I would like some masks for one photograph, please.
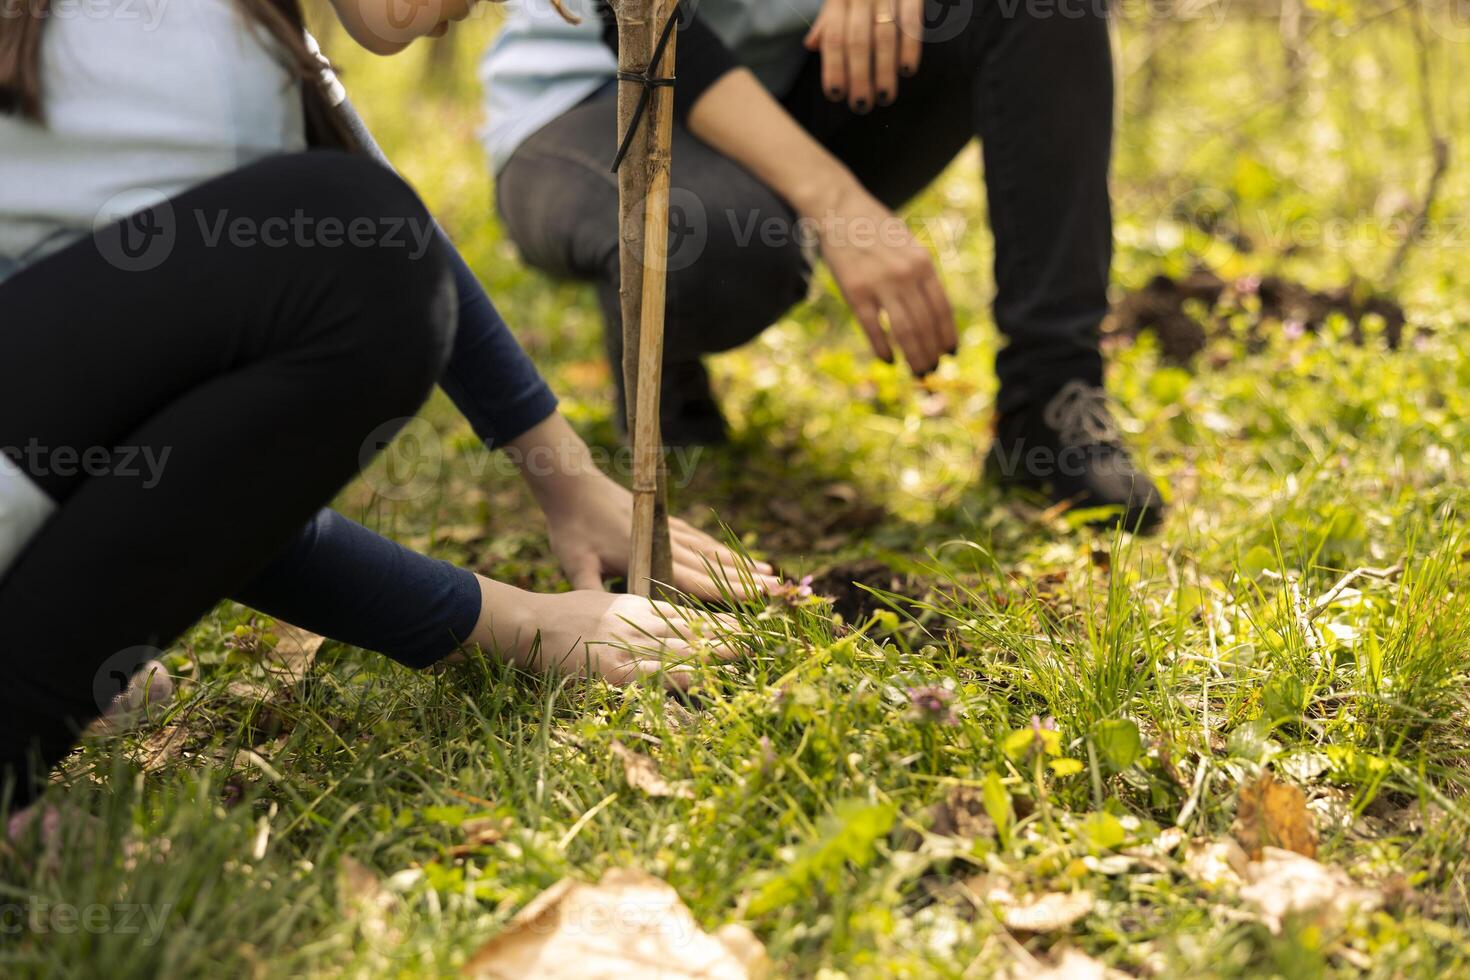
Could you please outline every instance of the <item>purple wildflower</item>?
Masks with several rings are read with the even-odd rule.
[[[940,686],[908,687],[911,716],[918,721],[942,725],[952,725],[957,723],[951,706],[955,696],[952,692]]]
[[[769,594],[774,599],[796,602],[809,599],[815,594],[812,585],[814,576],[806,575],[798,582],[783,582],[772,588]]]

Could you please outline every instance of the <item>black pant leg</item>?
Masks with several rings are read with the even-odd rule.
[[[1112,218],[1108,184],[1114,113],[1113,67],[1106,6],[1086,0],[1062,0],[1046,5],[1004,3],[999,0],[927,0],[925,45],[918,76],[900,82],[897,102],[862,116],[828,100],[821,89],[820,58],[812,56],[785,102],[795,117],[889,207],[899,207],[937,178],[972,137],[981,139],[991,226],[995,238],[996,322],[1008,342],[998,357],[1001,412],[1044,397],[1073,377],[1099,384],[1102,371],[1097,330],[1107,311],[1112,248]]]
[[[13,780],[23,801],[117,690],[113,675],[125,675],[147,656],[136,648],[165,646],[216,602],[262,569],[424,399],[442,365],[453,333],[453,293],[444,255],[432,241],[422,250],[406,232],[431,220],[407,186],[370,160],[325,152],[273,158],[200,186],[122,225],[114,225],[0,284],[0,447],[39,445],[46,453],[21,456],[22,466],[60,507],[0,581],[0,779]],[[115,470],[81,475],[57,472],[55,451],[93,448],[109,450]],[[163,462],[146,480],[129,474],[141,453]],[[150,230],[125,249],[126,233]]]

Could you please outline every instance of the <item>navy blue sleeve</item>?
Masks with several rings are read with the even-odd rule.
[[[558,401],[515,338],[475,276],[441,230],[438,234],[448,251],[457,286],[459,305],[459,327],[446,369],[439,383],[471,425],[487,447],[504,445],[552,415],[557,410]]]
[[[433,665],[454,651],[471,636],[479,620],[482,600],[478,580],[471,572],[412,551],[331,510],[321,510],[278,558],[231,598],[271,616],[335,640],[383,654],[411,668],[420,669]]]
[[[480,283],[441,228],[436,227],[437,234],[450,259],[457,286],[459,305],[458,329],[448,363],[439,383],[487,446],[505,445],[551,415],[557,409],[557,400],[492,303]],[[392,166],[348,100],[339,107],[344,119],[363,148],[386,166]]]

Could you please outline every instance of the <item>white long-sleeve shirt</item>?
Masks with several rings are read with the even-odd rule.
[[[306,148],[300,87],[257,28],[250,26],[232,0],[91,0],[87,3],[52,4],[42,49],[44,125],[11,116],[0,116],[0,331],[25,326],[9,320],[3,305],[3,281],[10,274],[139,209],[269,155]],[[0,576],[55,510],[55,504],[21,472],[0,445]]]
[[[268,41],[231,0],[92,0],[84,4],[53,5],[42,41],[44,124],[0,115],[0,264],[26,265],[123,216],[108,205],[133,199],[150,204],[269,155],[306,148],[300,89]]]

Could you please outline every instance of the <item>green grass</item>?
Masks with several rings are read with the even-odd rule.
[[[675,509],[710,528],[724,521],[793,574],[872,585],[840,596],[845,622],[823,601],[742,611],[749,660],[709,677],[701,711],[677,705],[652,688],[616,691],[525,677],[481,657],[439,673],[414,674],[361,651],[328,644],[307,684],[260,707],[238,685],[263,676],[249,650],[273,624],[224,604],[169,655],[183,693],[170,721],[187,733],[185,754],[143,775],[137,753],[155,734],[88,743],[68,764],[55,798],[98,819],[74,828],[60,859],[6,863],[0,907],[138,903],[164,915],[158,934],[1,923],[0,968],[8,975],[448,975],[539,891],[561,878],[631,864],[668,879],[707,927],[743,920],[764,940],[782,976],[982,976],[1069,943],[1127,973],[1172,976],[1456,975],[1470,968],[1467,880],[1470,618],[1463,526],[1470,445],[1470,361],[1465,338],[1467,170],[1450,171],[1429,242],[1413,253],[1397,294],[1429,334],[1393,353],[1375,335],[1354,346],[1341,323],[1297,340],[1274,333],[1260,350],[1219,338],[1193,372],[1162,366],[1149,339],[1113,350],[1110,381],[1140,452],[1170,488],[1173,509],[1163,533],[1146,541],[1096,535],[999,492],[979,477],[994,391],[988,236],[973,150],[910,213],[961,231],[941,255],[965,333],[961,354],[925,388],[869,357],[830,286],[753,345],[713,365],[738,435],[730,449],[705,453]],[[1393,20],[1312,35],[1312,54],[1295,97],[1271,25],[1167,28],[1152,68],[1142,67],[1143,26],[1124,25],[1125,111],[1116,175],[1120,286],[1184,268],[1204,245],[1228,275],[1281,271],[1321,287],[1380,276],[1396,243],[1380,229],[1428,175],[1408,34]],[[459,50],[461,72],[424,92],[419,52],[388,63],[346,56],[347,84],[394,157],[446,223],[594,445],[616,446],[591,295],[523,270],[493,218],[468,61],[494,24],[472,22]],[[1266,767],[1305,788],[1322,831],[1322,858],[1387,896],[1381,910],[1328,924],[1298,919],[1274,936],[1231,895],[1196,885],[1169,863],[1120,871],[1104,859],[1179,821],[1197,838],[1228,833],[1239,786]],[[563,588],[529,499],[507,475],[486,474],[467,428],[440,398],[424,411],[451,449],[435,494],[401,504],[357,486],[343,496],[346,511],[406,540],[432,544],[437,527],[484,523],[484,537],[433,544],[434,553],[530,587]],[[1088,889],[1099,902],[1066,936],[1009,934],[990,910],[956,898],[954,883],[985,872],[1018,892]],[[1196,186],[1223,189],[1258,248],[1246,255],[1205,241],[1170,220],[1170,202]],[[989,788],[1001,832],[948,843],[927,834],[933,806],[957,787]],[[1463,44],[1436,43],[1432,68],[1441,127],[1470,146],[1470,104],[1453,98],[1467,67]],[[348,856],[392,881],[388,938],[359,922],[338,870]],[[650,799],[628,788],[608,745],[616,738],[652,755],[694,798]],[[1054,718],[1074,775],[1041,771],[1007,739],[1034,718]],[[1350,569],[1402,562],[1402,577],[1362,580],[1304,629],[1299,613]],[[504,818],[504,840],[453,854],[466,818]],[[948,689],[953,725],[914,717],[908,690]],[[1340,249],[1312,242],[1310,220],[1337,216],[1366,231]]]

